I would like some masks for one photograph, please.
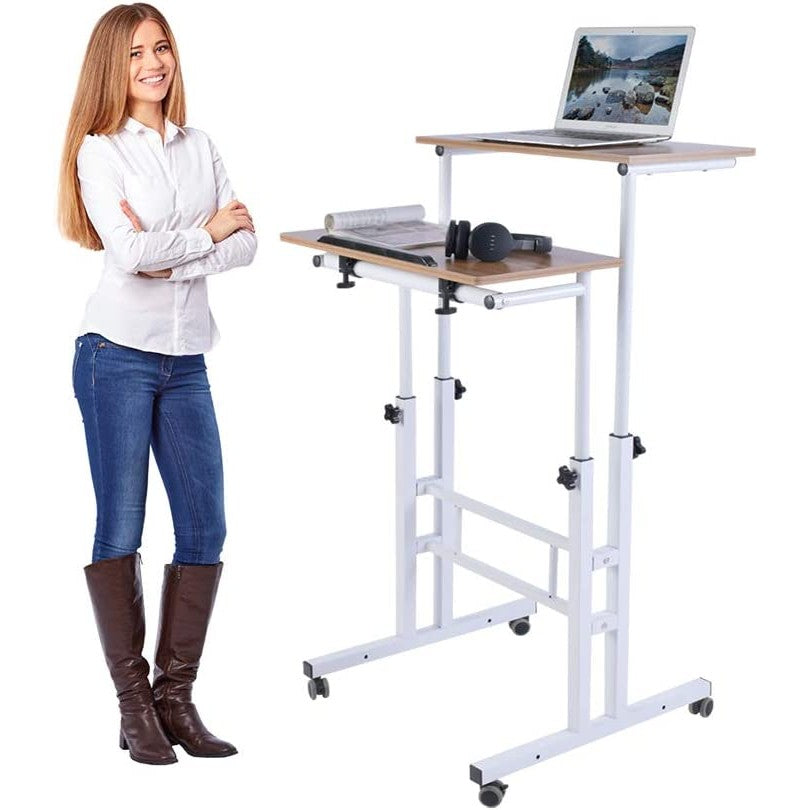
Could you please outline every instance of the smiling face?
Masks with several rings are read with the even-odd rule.
[[[175,72],[176,62],[169,42],[162,27],[154,20],[148,19],[140,23],[134,33],[131,44],[128,98],[130,104],[157,103],[162,102],[168,91]]]

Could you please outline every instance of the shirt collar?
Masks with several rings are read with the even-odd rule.
[[[165,143],[169,142],[179,133],[185,135],[185,130],[175,124],[166,117],[164,120],[165,134]],[[124,125],[124,128],[134,133],[140,133],[150,128],[130,116],[127,119]]]

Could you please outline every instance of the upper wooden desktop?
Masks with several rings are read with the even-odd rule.
[[[499,152],[507,152],[600,161],[631,165],[655,164],[742,157],[755,155],[755,148],[674,142],[668,141],[650,144],[577,148],[569,148],[508,143],[496,143],[477,140],[468,135],[433,135],[416,137],[416,142],[454,149]]]

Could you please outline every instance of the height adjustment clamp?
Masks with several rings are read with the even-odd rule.
[[[463,385],[460,379],[456,378],[454,381],[454,400],[461,400],[464,393],[468,390]]]
[[[357,277],[354,271],[354,267],[358,260],[357,259],[339,256],[338,268],[344,279],[335,286],[341,289],[347,289],[355,286],[355,282],[349,280],[349,276]]]
[[[574,490],[576,487],[576,483],[579,477],[577,472],[568,468],[566,465],[559,468],[559,474],[557,479],[555,480],[567,490]]]
[[[646,449],[643,445],[640,436],[634,434],[633,439],[633,459],[637,458],[637,457],[646,453]]]
[[[446,279],[439,279],[438,282],[439,295],[442,301],[442,306],[434,310],[436,314],[445,315],[454,314],[458,310],[450,305],[451,300],[456,301],[454,294],[459,285],[458,282],[451,281]]]
[[[390,403],[385,405],[384,419],[393,424],[397,424],[401,422],[402,418],[402,409]]]

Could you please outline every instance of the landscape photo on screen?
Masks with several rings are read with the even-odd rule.
[[[567,92],[563,116],[567,120],[589,120],[625,124],[668,125],[687,41],[687,35],[622,34],[618,35],[582,35],[578,44],[570,84]]]

